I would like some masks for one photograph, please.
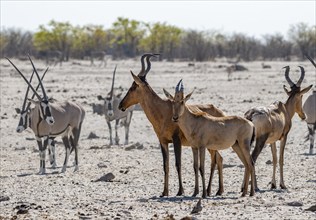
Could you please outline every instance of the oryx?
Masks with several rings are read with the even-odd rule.
[[[65,161],[61,172],[65,172],[70,152],[70,145],[75,149],[75,171],[78,170],[78,153],[77,144],[80,136],[81,126],[85,116],[85,110],[79,105],[71,101],[58,102],[47,97],[43,84],[30,57],[29,58],[34,71],[39,81],[44,96],[42,99],[40,96],[30,83],[15,65],[7,58],[8,60],[22,77],[32,90],[39,100],[37,101],[29,99],[29,101],[35,105],[35,107],[31,109],[28,114],[29,120],[29,124],[35,135],[38,145],[40,153],[40,174],[45,174],[45,151],[49,141],[58,136],[61,136],[66,149]],[[44,142],[41,141],[43,137]],[[49,144],[53,144],[53,142]]]
[[[116,71],[116,67],[114,68],[111,89],[109,93],[108,93],[106,97],[103,97],[100,95],[97,96],[98,100],[103,100],[105,104],[99,105],[101,104],[94,104],[92,105],[93,109],[93,113],[96,113],[100,115],[105,115],[105,119],[107,123],[109,129],[110,139],[110,145],[114,144],[113,143],[112,136],[112,132],[111,121],[115,120],[115,144],[119,144],[118,130],[120,119],[125,129],[125,143],[123,144],[128,144],[129,132],[129,128],[131,121],[132,115],[134,108],[134,106],[128,108],[125,112],[121,111],[118,107],[121,100],[121,94],[115,94],[114,89],[115,75]]]

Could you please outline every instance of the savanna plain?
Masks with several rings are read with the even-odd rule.
[[[61,173],[65,150],[60,138],[57,138],[56,152],[57,168],[51,169],[46,155],[46,175],[38,175],[39,167],[39,152],[33,132],[29,129],[18,135],[16,129],[19,118],[14,109],[21,108],[27,86],[7,60],[1,58],[1,98],[0,115],[1,119],[0,176],[0,219],[183,219],[197,219],[316,219],[316,213],[306,210],[316,204],[316,155],[309,155],[309,142],[304,142],[307,131],[306,123],[295,114],[285,150],[284,178],[287,189],[279,189],[279,172],[277,168],[277,189],[271,190],[272,158],[270,146],[264,148],[256,163],[256,172],[260,191],[252,197],[241,197],[240,188],[242,183],[244,168],[241,162],[231,148],[221,151],[224,165],[224,192],[222,196],[215,196],[218,186],[217,171],[213,180],[211,196],[201,200],[202,209],[196,214],[190,213],[199,200],[202,188],[198,197],[191,197],[194,189],[194,178],[193,161],[191,148],[185,146],[182,151],[182,171],[184,187],[184,196],[176,196],[178,189],[178,182],[173,148],[170,144],[170,166],[169,197],[159,197],[163,190],[163,167],[162,156],[158,140],[149,121],[142,110],[134,111],[131,123],[129,145],[124,145],[124,127],[119,128],[120,144],[109,146],[108,128],[104,117],[92,113],[92,103],[100,103],[96,95],[105,95],[110,91],[113,68],[117,65],[115,84],[116,91],[124,96],[134,80],[129,72],[139,73],[141,65],[138,58],[133,60],[109,60],[106,67],[91,67],[89,61],[71,61],[55,66],[51,66],[44,80],[47,95],[58,100],[72,100],[81,104],[86,111],[79,142],[79,171],[73,172],[74,152],[70,157],[66,173]],[[185,95],[195,89],[188,104],[211,103],[229,115],[241,116],[253,106],[267,106],[277,100],[284,102],[288,98],[282,87],[287,84],[282,67],[289,65],[291,69],[290,76],[296,82],[300,76],[297,65],[302,65],[306,72],[302,88],[315,83],[315,70],[309,61],[265,62],[273,68],[263,69],[260,62],[242,62],[248,71],[234,72],[229,82],[225,69],[218,66],[227,64],[222,61],[204,62],[189,66],[187,62],[157,62],[153,57],[151,70],[146,79],[153,89],[161,98],[165,98],[163,92],[164,88],[173,94],[177,82],[183,78]],[[12,59],[18,68],[29,78],[32,72],[31,64],[27,61]],[[42,60],[33,60],[40,74],[44,72],[46,65]],[[96,181],[101,177],[109,173],[113,174],[111,181]],[[209,179],[210,157],[206,155],[206,178]],[[303,101],[311,94],[312,90],[303,96]],[[277,148],[279,154],[279,142]]]

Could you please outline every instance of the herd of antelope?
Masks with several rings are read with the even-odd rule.
[[[116,66],[113,73],[111,89],[105,98],[98,95],[98,99],[105,102],[100,105],[93,105],[93,113],[104,115],[109,128],[110,136],[110,145],[113,144],[111,121],[115,121],[115,144],[119,144],[118,131],[119,121],[122,120],[125,128],[125,144],[128,144],[129,126],[136,103],[140,105],[149,121],[152,125],[160,144],[163,159],[164,179],[164,188],[161,196],[169,196],[169,143],[173,143],[179,184],[178,197],[184,193],[181,170],[181,156],[182,146],[191,146],[193,154],[193,162],[195,177],[195,186],[193,196],[197,196],[199,192],[199,171],[202,178],[202,197],[204,198],[211,195],[211,185],[216,165],[218,170],[219,180],[219,188],[216,195],[222,195],[224,191],[223,182],[223,158],[218,151],[231,148],[235,151],[245,168],[243,182],[241,189],[244,197],[248,192],[249,178],[251,178],[250,196],[253,196],[258,189],[256,178],[255,165],[257,159],[266,144],[270,144],[273,158],[273,170],[271,188],[276,188],[276,182],[275,178],[277,161],[276,141],[280,141],[280,153],[279,157],[280,175],[280,188],[286,189],[283,176],[284,152],[288,134],[292,125],[292,118],[296,112],[299,117],[307,122],[309,132],[308,137],[310,141],[310,154],[313,154],[314,140],[316,125],[316,90],[309,96],[303,106],[301,97],[313,87],[300,88],[305,76],[305,69],[299,65],[301,76],[295,84],[289,76],[290,70],[289,66],[284,67],[286,80],[291,88],[283,87],[288,97],[285,103],[278,101],[266,107],[262,106],[250,108],[243,116],[226,116],[223,111],[210,104],[202,104],[190,105],[185,103],[192,97],[193,91],[185,95],[184,90],[184,84],[182,80],[177,83],[174,95],[163,89],[166,99],[162,99],[150,86],[146,78],[151,69],[151,58],[160,55],[147,53],[141,56],[141,71],[136,75],[131,71],[132,77],[134,81],[124,97],[114,92]],[[55,138],[61,136],[65,149],[65,159],[61,172],[65,172],[71,152],[75,150],[75,167],[74,171],[78,171],[78,144],[82,124],[85,117],[85,111],[81,105],[75,102],[67,101],[60,102],[48,97],[43,81],[48,67],[41,78],[34,64],[29,56],[33,71],[29,81],[24,75],[7,57],[8,60],[28,85],[21,109],[16,109],[21,118],[16,131],[20,133],[29,127],[35,135],[39,150],[40,160],[40,174],[45,174],[45,157],[47,147],[52,168],[56,168],[55,147]],[[205,152],[207,148],[211,158],[211,172],[207,189],[205,183]],[[36,89],[31,85],[35,73],[38,83]],[[316,64],[308,55],[307,57],[316,69]],[[29,89],[33,90],[33,95],[29,98]],[[37,92],[40,87],[42,96]],[[254,145],[254,149],[251,153],[251,145]],[[145,59],[147,67],[145,69]]]

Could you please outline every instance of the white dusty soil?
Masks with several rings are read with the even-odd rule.
[[[90,67],[88,61],[70,61],[61,66],[51,67],[44,81],[49,96],[59,100],[73,100],[82,104],[86,111],[86,115],[79,143],[79,172],[73,172],[74,153],[70,157],[69,166],[66,173],[60,173],[65,153],[64,147],[59,137],[56,149],[57,169],[51,169],[47,158],[47,175],[39,175],[39,157],[37,144],[30,129],[18,135],[15,130],[19,119],[14,109],[21,107],[26,85],[7,60],[1,59],[1,98],[0,115],[1,119],[0,178],[0,219],[157,219],[172,218],[179,219],[189,216],[199,219],[300,219],[316,219],[316,213],[305,210],[316,204],[316,155],[308,155],[309,143],[303,141],[307,131],[306,123],[296,115],[292,119],[293,125],[289,135],[285,151],[284,177],[288,190],[280,190],[279,185],[279,172],[277,172],[277,190],[270,190],[270,183],[272,174],[271,153],[270,147],[265,147],[256,164],[256,170],[261,191],[254,196],[241,198],[240,190],[244,169],[236,154],[230,149],[221,152],[224,160],[224,183],[225,191],[222,196],[215,196],[218,186],[217,172],[213,181],[212,196],[202,200],[202,211],[198,214],[190,214],[199,198],[191,197],[194,187],[194,176],[191,149],[186,147],[182,152],[183,165],[182,169],[185,195],[177,197],[178,183],[174,159],[173,147],[170,145],[170,169],[169,198],[160,198],[163,188],[163,171],[162,156],[157,138],[143,111],[134,111],[131,124],[129,145],[120,145],[108,146],[109,140],[108,130],[104,117],[92,113],[91,103],[98,103],[96,96],[100,94],[105,95],[110,89],[113,67],[118,64],[115,88],[122,87],[124,96],[132,81],[130,69],[137,73],[141,69],[139,60],[127,60],[109,61],[106,68]],[[282,87],[286,83],[282,67],[289,64],[293,70],[290,75],[294,81],[298,79],[297,65],[303,65],[307,71],[302,87],[315,83],[315,71],[309,62],[267,62],[273,69],[261,69],[261,62],[242,63],[250,71],[233,73],[233,80],[228,82],[226,71],[217,67],[225,62],[214,62],[196,63],[194,67],[189,67],[187,62],[152,62],[152,69],[146,78],[154,90],[163,98],[163,87],[173,94],[175,85],[182,77],[186,93],[196,89],[189,103],[211,103],[223,110],[228,115],[241,115],[252,106],[268,105],[277,100],[285,102],[287,97]],[[32,70],[29,61],[12,60],[29,79]],[[112,173],[116,177],[110,182],[94,181],[108,173]],[[46,66],[43,61],[35,60],[35,64],[42,74]],[[124,128],[119,129],[120,142],[124,144]],[[100,138],[87,139],[91,131]],[[207,156],[207,177],[208,179],[210,160]]]

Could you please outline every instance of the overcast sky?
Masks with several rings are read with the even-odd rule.
[[[83,26],[89,24],[102,25],[106,28],[110,28],[113,23],[119,16],[145,22],[165,22],[170,25],[174,25],[183,29],[206,30],[217,30],[227,33],[232,33],[237,32],[260,38],[265,34],[281,33],[282,35],[286,36],[291,24],[295,24],[300,22],[304,22],[311,26],[316,24],[316,0],[304,1],[203,1],[117,1],[27,1],[1,0],[1,28],[21,28],[22,30],[37,31],[40,24],[46,24],[53,19],[59,22],[70,22],[70,24]]]

